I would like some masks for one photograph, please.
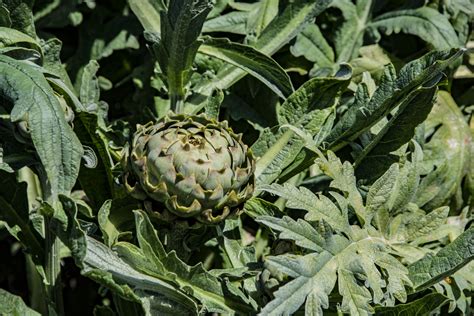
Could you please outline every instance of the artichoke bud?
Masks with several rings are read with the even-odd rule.
[[[128,192],[138,199],[147,200],[146,205],[150,206],[150,200],[161,203],[168,210],[159,215],[162,219],[171,220],[176,217],[195,218],[204,223],[218,223],[236,211],[237,207],[252,196],[255,183],[254,175],[255,167],[255,159],[250,149],[242,141],[241,136],[237,135],[224,123],[198,116],[174,115],[163,119],[156,123],[138,127],[131,144],[124,152],[123,165],[126,170],[124,174],[124,183]]]

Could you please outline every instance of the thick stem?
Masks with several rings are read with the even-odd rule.
[[[45,289],[44,284],[42,278],[38,272],[33,260],[29,254],[25,254],[27,280],[29,292],[30,303],[30,307],[37,311],[42,315],[48,315],[47,304],[45,298]]]
[[[46,292],[49,302],[49,307],[55,311],[49,314],[64,315],[64,310],[61,279],[61,259],[60,255],[61,243],[58,235],[57,228],[53,228],[51,224],[51,216],[44,216],[45,238],[45,262],[44,266],[45,270],[47,284],[46,285]],[[53,196],[49,185],[45,171],[42,169],[38,169],[38,174],[40,181],[43,194],[43,201],[47,201],[53,208],[57,209],[59,202],[57,196]]]
[[[57,315],[64,315],[64,310],[62,293],[61,276],[60,274],[61,270],[61,265],[60,250],[61,244],[55,230],[50,227],[50,219],[45,217],[45,224],[46,228],[45,233],[45,246],[46,254],[45,273],[48,284],[46,286],[47,295],[50,303],[50,307],[53,308]]]
[[[174,113],[178,114],[183,113],[184,109],[184,96],[178,95],[171,95],[171,108]]]
[[[168,74],[168,90],[170,98],[170,108],[174,113],[179,114],[183,113],[184,109],[185,87],[185,83],[183,77],[183,72],[175,73],[171,70]]]
[[[48,301],[46,293],[46,286],[43,281],[42,277],[39,273],[31,255],[25,253],[25,262],[30,301],[30,306],[42,315],[48,314]],[[30,213],[34,212],[39,207],[38,200],[42,195],[42,189],[37,176],[30,168],[26,167],[19,170],[17,176],[18,181],[27,183],[27,188],[28,208]],[[33,245],[38,248],[42,248],[42,246],[31,233],[28,227],[22,227],[22,231],[26,238],[25,243],[31,246]]]

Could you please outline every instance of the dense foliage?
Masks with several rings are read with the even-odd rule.
[[[194,315],[198,314],[279,315],[345,315],[472,315],[474,282],[474,228],[472,224],[474,204],[474,45],[472,0],[389,1],[385,0],[103,0],[0,0],[0,256],[0,315]]]

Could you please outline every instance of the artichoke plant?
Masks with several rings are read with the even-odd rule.
[[[224,219],[235,210],[237,206],[251,197],[254,189],[254,178],[255,160],[251,151],[242,141],[241,136],[234,133],[225,122],[210,120],[203,116],[174,115],[167,117],[155,124],[150,123],[144,126],[139,126],[125,157],[126,165],[125,184],[129,192],[137,198],[161,202],[169,212],[161,212],[161,218],[168,219],[175,217],[193,217],[204,223],[216,223]]]

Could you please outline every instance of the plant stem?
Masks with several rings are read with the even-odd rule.
[[[61,244],[55,230],[51,229],[50,224],[51,222],[49,218],[45,218],[45,224],[46,228],[45,233],[45,243],[46,257],[45,270],[46,278],[48,283],[46,287],[47,293],[51,307],[53,308],[57,315],[64,315],[64,310],[62,293],[61,278],[60,271],[61,273],[61,265],[60,250]]]
[[[30,307],[37,311],[42,315],[46,315],[48,310],[47,309],[47,305],[45,301],[45,290],[43,281],[30,255],[25,254],[25,262],[30,301]]]
[[[174,113],[178,114],[183,113],[184,109],[184,99],[182,96],[178,95],[171,95],[171,108]]]
[[[49,303],[49,308],[53,310],[49,314],[64,315],[64,309],[62,293],[61,274],[61,259],[60,255],[61,243],[57,233],[59,228],[51,226],[53,214],[44,215],[45,239],[45,262],[44,266],[47,284],[46,285],[46,292]],[[54,209],[56,211],[58,207],[61,207],[57,196],[53,196],[51,189],[47,180],[46,172],[42,168],[38,168],[38,175],[41,185],[43,201],[47,201]]]

